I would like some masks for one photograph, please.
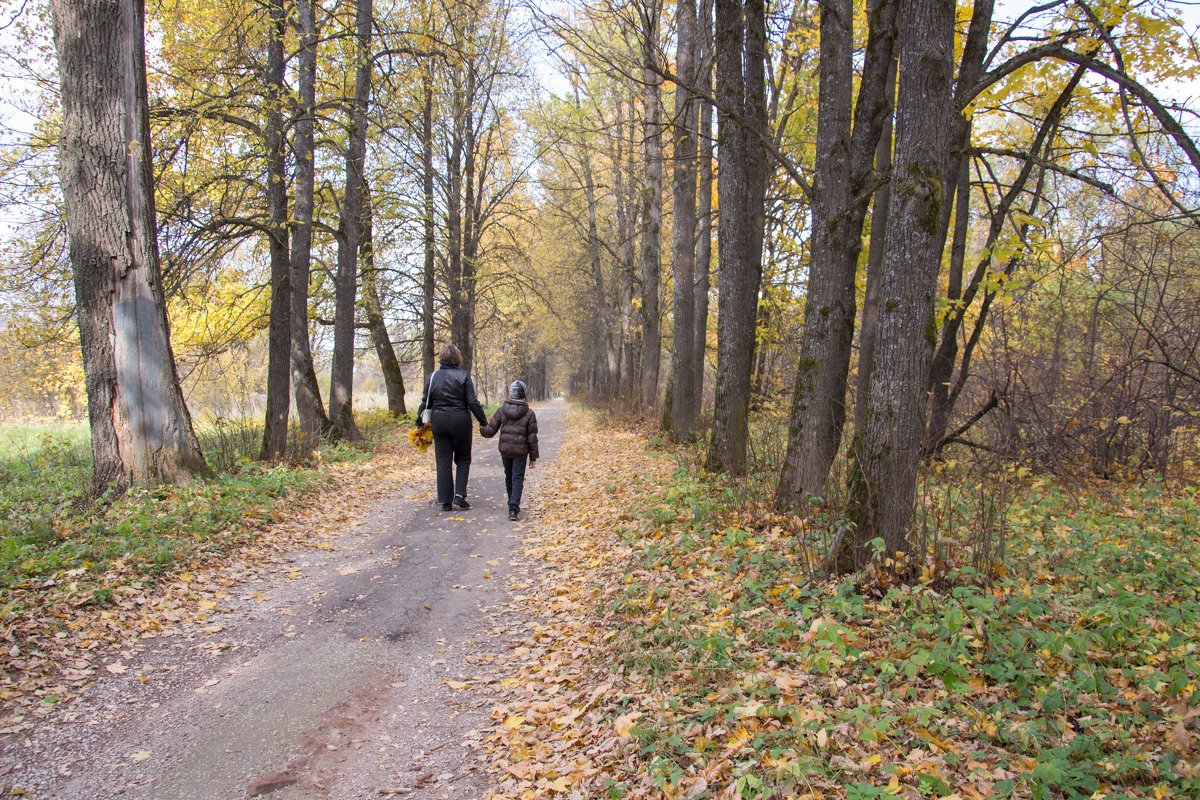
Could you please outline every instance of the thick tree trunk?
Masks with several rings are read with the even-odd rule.
[[[662,166],[661,81],[656,66],[661,0],[648,0],[645,4],[643,26],[643,52],[644,110],[643,131],[645,174],[642,192],[643,226],[640,257],[641,269],[642,362],[641,383],[642,404],[646,414],[652,416],[657,403],[661,354],[660,303],[661,261],[661,214],[663,190]]]
[[[708,469],[742,475],[746,468],[751,375],[755,349],[757,311],[761,273],[765,191],[768,173],[766,155],[761,141],[766,129],[765,73],[766,41],[763,0],[716,0],[715,36],[716,96],[718,107],[718,150],[720,169],[718,196],[719,293],[718,298],[718,355],[713,426],[707,458]]]
[[[822,495],[841,441],[855,314],[855,282],[863,225],[871,192],[875,152],[885,120],[887,81],[895,36],[896,3],[892,0],[873,0],[868,5],[869,37],[852,129],[851,104],[853,73],[853,4],[848,0],[824,0],[821,4],[820,65],[816,173],[813,192],[813,233],[804,326],[790,418],[788,447],[781,473],[777,500],[784,506],[801,505],[807,496]]]
[[[269,321],[266,414],[260,460],[278,461],[286,456],[290,400],[290,366],[291,344],[290,307],[291,301],[290,264],[287,234],[288,210],[286,148],[283,113],[286,91],[284,80],[284,45],[287,12],[281,0],[271,0],[268,7],[270,19],[267,49],[267,109],[265,126],[267,157],[265,181],[270,223],[269,241],[271,296]]]
[[[712,131],[712,105],[705,101],[699,105],[699,190],[698,194],[694,300],[692,365],[693,373],[693,394],[692,407],[697,415],[703,411],[707,344],[712,237],[713,146]],[[713,18],[713,0],[701,0],[701,16],[698,40],[699,89],[706,95],[712,90]]]
[[[855,432],[864,426],[866,401],[869,391],[869,380],[878,332],[879,300],[879,279],[882,268],[890,198],[890,179],[875,191],[872,209],[870,238],[866,269],[855,395]],[[881,176],[891,175],[894,107],[896,87],[897,59],[893,58],[888,75],[884,123],[875,156],[875,170]]]
[[[852,450],[849,517],[852,523],[846,555],[838,566],[861,565],[870,557],[869,542],[878,537],[889,555],[910,550],[909,530],[914,511],[917,471],[923,440],[927,380],[936,331],[934,304],[942,242],[938,228],[950,142],[954,6],[953,0],[911,0],[900,19],[901,64],[891,205],[880,289],[880,325],[875,361],[872,369],[863,430],[857,431]]]
[[[777,500],[785,506],[803,502],[807,496],[823,494],[825,460],[831,461],[837,450],[844,410],[843,396],[839,391],[837,367],[842,355],[842,330],[848,327],[852,330],[854,314],[853,274],[845,281],[842,253],[849,244],[840,237],[852,234],[842,222],[849,205],[850,142],[852,125],[853,39],[853,0],[820,0],[820,17],[816,155],[812,197],[812,232],[804,324],[790,413],[788,447],[779,482]]]
[[[435,368],[435,322],[434,318],[435,278],[435,227],[434,186],[433,93],[431,77],[427,73],[424,77],[424,102],[422,118],[423,193],[424,207],[424,246],[422,322],[422,374],[426,380]]]
[[[378,287],[378,271],[376,267],[373,246],[373,207],[371,195],[368,189],[365,202],[365,218],[362,232],[361,251],[363,304],[367,325],[383,376],[389,411],[394,417],[406,414],[404,381],[401,367],[394,350],[383,314]]]
[[[291,355],[292,387],[302,435],[299,440],[301,448],[311,448],[318,438],[329,432],[330,424],[319,389],[311,350],[308,312],[315,183],[315,94],[317,33],[313,0],[297,0],[300,47],[297,59],[298,91],[294,139],[295,175],[291,247],[290,285],[291,291]]]
[[[50,4],[60,77],[62,118],[59,170],[65,205],[88,403],[93,459],[93,490],[123,492],[133,485],[185,481],[208,472],[180,389],[169,336],[156,236],[144,52],[144,4],[138,0],[55,0]]]
[[[697,104],[686,88],[695,84],[695,44],[696,10],[695,0],[680,0],[677,4],[677,68],[680,79],[674,91],[673,204],[674,208],[672,269],[674,284],[672,372],[670,383],[670,428],[677,441],[691,440],[696,413],[694,341],[695,337],[695,273],[697,161],[696,148]]]
[[[361,439],[353,414],[353,386],[355,319],[359,254],[365,181],[365,147],[373,61],[371,56],[372,0],[356,0],[356,55],[355,92],[349,110],[350,116],[345,164],[345,187],[340,216],[335,301],[334,346],[331,373],[330,414],[334,435],[342,438]]]
[[[957,349],[958,323],[951,318],[942,328],[941,344],[935,348],[929,375],[931,391],[925,449],[928,453],[940,448],[948,423],[951,404],[949,382]],[[939,233],[940,249],[944,249],[953,210],[969,209],[969,197],[955,201],[958,192],[969,192],[970,183],[968,178],[969,162],[966,154],[972,135],[972,121],[963,113],[952,115],[946,183],[939,218]],[[955,108],[962,108],[968,93],[973,91],[982,72],[987,53],[988,36],[994,11],[994,0],[975,0],[972,11],[972,17],[964,43],[955,86]],[[955,243],[962,235],[962,244],[952,244],[948,299],[956,300],[961,291],[967,219],[960,213],[955,233]]]

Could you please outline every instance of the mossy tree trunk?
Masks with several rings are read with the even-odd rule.
[[[839,567],[863,565],[870,556],[870,541],[880,537],[887,554],[910,551],[910,528],[914,513],[917,473],[922,450],[929,369],[936,336],[935,303],[941,248],[939,225],[951,136],[954,0],[912,0],[900,17],[900,71],[891,202],[880,281],[879,335],[866,403],[864,427],[855,435],[852,451],[849,516],[853,526]]]

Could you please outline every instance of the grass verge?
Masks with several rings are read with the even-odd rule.
[[[0,434],[0,620],[14,611],[10,591],[55,582],[67,572],[77,586],[117,566],[133,577],[152,577],[190,560],[243,543],[272,515],[281,499],[298,497],[320,485],[326,465],[367,460],[373,448],[395,437],[398,424],[382,414],[365,416],[361,424],[369,439],[360,445],[334,444],[319,449],[313,462],[297,466],[265,465],[251,459],[260,442],[260,428],[222,424],[204,431],[203,444],[216,470],[216,478],[191,485],[136,489],[117,500],[90,497],[91,457],[84,427],[4,429]],[[95,599],[102,603],[110,587],[94,586]]]

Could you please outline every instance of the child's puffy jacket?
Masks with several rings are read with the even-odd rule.
[[[528,455],[532,461],[539,457],[536,415],[525,400],[506,400],[504,404],[497,410],[488,424],[482,427],[481,432],[484,437],[489,438],[499,433],[499,451],[504,458],[520,458]]]

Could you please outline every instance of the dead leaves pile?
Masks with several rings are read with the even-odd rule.
[[[91,591],[81,586],[82,570],[72,570],[6,592],[0,614],[0,734],[16,734],[42,722],[75,717],[74,702],[101,677],[130,673],[129,664],[150,641],[167,637],[184,637],[206,652],[218,653],[230,646],[221,636],[224,627],[212,618],[239,601],[266,598],[237,592],[237,588],[281,567],[296,548],[333,549],[351,520],[378,499],[401,490],[428,472],[428,463],[414,448],[389,445],[373,458],[364,462],[325,464],[318,484],[306,494],[281,497],[272,516],[251,511],[240,524],[255,533],[250,542],[152,581],[138,576],[118,560],[101,576],[88,576],[87,586],[114,586],[107,606],[96,606]],[[141,682],[154,680],[152,673],[136,675]]]

